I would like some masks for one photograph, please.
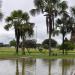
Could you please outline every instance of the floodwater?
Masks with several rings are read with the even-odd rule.
[[[19,59],[5,60],[0,60],[0,75],[75,75],[75,59],[49,59],[51,60],[43,59],[38,59],[26,58],[22,58],[24,59]]]

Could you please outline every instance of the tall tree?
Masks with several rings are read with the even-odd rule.
[[[11,15],[6,18],[6,20],[7,26],[6,24],[4,28],[7,30],[9,30],[13,25],[13,27],[15,31],[16,43],[16,52],[18,55],[18,51],[19,43],[20,35],[19,26],[21,21],[21,17],[22,11],[18,10],[17,12],[16,10],[12,12]]]
[[[60,31],[60,32],[62,35],[63,47],[63,55],[64,53],[64,38],[67,32],[69,32],[68,28],[69,30],[69,26],[68,22],[70,18],[70,17],[67,11],[68,7],[67,3],[68,2],[64,1],[60,3],[59,6],[59,17],[56,22],[57,22],[57,25],[55,26],[59,27]]]
[[[21,10],[17,10],[16,12],[16,10],[12,12],[11,15],[6,18],[6,20],[7,26],[6,24],[4,28],[7,30],[8,30],[12,27],[13,27],[15,31],[16,43],[16,52],[18,55],[18,50],[20,37],[20,32],[19,28],[22,21],[22,15],[23,17],[22,12]]]
[[[22,51],[23,55],[25,52],[24,51],[24,47],[25,41],[27,36],[30,37],[33,35],[34,29],[33,31],[34,23],[29,22],[29,18],[30,18],[28,14],[29,13],[25,13],[22,18],[24,20],[22,22],[24,23],[22,24],[21,25],[20,29],[22,41],[22,49],[23,53]]]
[[[35,13],[39,14],[40,12],[45,13],[47,14],[45,14],[46,18],[46,23],[47,31],[49,34],[49,56],[51,53],[51,35],[54,30],[54,20],[58,13],[59,9],[59,5],[63,6],[62,5],[64,5],[61,3],[64,3],[59,0],[34,0],[34,4],[36,8],[37,9],[32,9],[31,12],[32,16],[33,15],[37,14]],[[60,6],[60,8],[61,8],[61,7]],[[63,8],[64,8],[65,7],[63,7]]]
[[[28,32],[30,32],[28,31],[32,29],[30,28],[32,24],[33,26],[33,23],[28,22],[29,20],[29,16],[26,11],[24,14],[21,10],[16,10],[12,12],[11,15],[6,18],[6,20],[7,26],[6,24],[4,28],[7,30],[8,30],[13,27],[15,31],[16,43],[16,52],[18,55],[18,50],[20,39],[20,37],[23,38],[23,42],[24,41],[24,37],[21,36],[25,36],[25,33]]]
[[[62,38],[63,50],[63,55],[64,53],[64,42],[66,34],[71,32],[72,30],[72,24],[73,26],[72,22],[73,23],[72,19],[74,19],[70,17],[67,13],[63,13],[63,14],[60,19],[59,17],[57,20],[57,27],[59,28],[59,32],[62,34]]]

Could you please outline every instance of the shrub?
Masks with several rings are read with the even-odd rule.
[[[62,45],[59,47],[61,51],[64,47],[65,50],[73,50],[75,48],[75,44],[73,42],[69,41],[66,41],[65,40],[64,45]]]

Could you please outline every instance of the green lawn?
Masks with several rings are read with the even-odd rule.
[[[5,47],[0,47],[0,58],[3,58],[1,59],[6,58],[15,58],[28,57],[37,58],[41,58],[52,59],[50,58],[54,59],[59,58],[64,58],[62,59],[67,58],[75,58],[75,50],[71,51],[71,50],[67,52],[68,53],[63,55],[61,50],[52,50],[52,55],[50,57],[48,54],[48,50],[43,50],[42,52],[38,51],[40,50],[34,49],[25,50],[25,55],[22,55],[22,50],[20,48],[19,51],[18,56],[16,53],[15,48]],[[65,51],[65,53],[66,53],[66,52]]]

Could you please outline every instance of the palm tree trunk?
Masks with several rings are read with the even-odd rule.
[[[15,26],[15,31],[16,43],[16,54],[18,54],[19,42],[20,37],[19,32],[18,28],[17,30]]]
[[[24,37],[23,35],[22,40],[22,54],[24,55],[25,54],[24,47],[24,40],[25,42]]]
[[[51,55],[51,32],[49,31],[49,57]],[[50,29],[49,29],[50,30]]]
[[[62,37],[63,43],[62,42],[63,45],[63,55],[64,53],[64,39],[65,35],[64,28],[64,23],[63,25],[63,33],[62,31],[63,39]]]
[[[18,50],[19,44],[19,39],[15,39],[17,40],[16,43],[16,54],[18,54]]]
[[[64,53],[64,37],[65,37],[63,32],[63,39],[62,37],[63,41],[62,45],[63,43],[63,55]]]
[[[49,18],[49,57],[51,54],[51,37],[52,25],[52,20],[50,15]]]

